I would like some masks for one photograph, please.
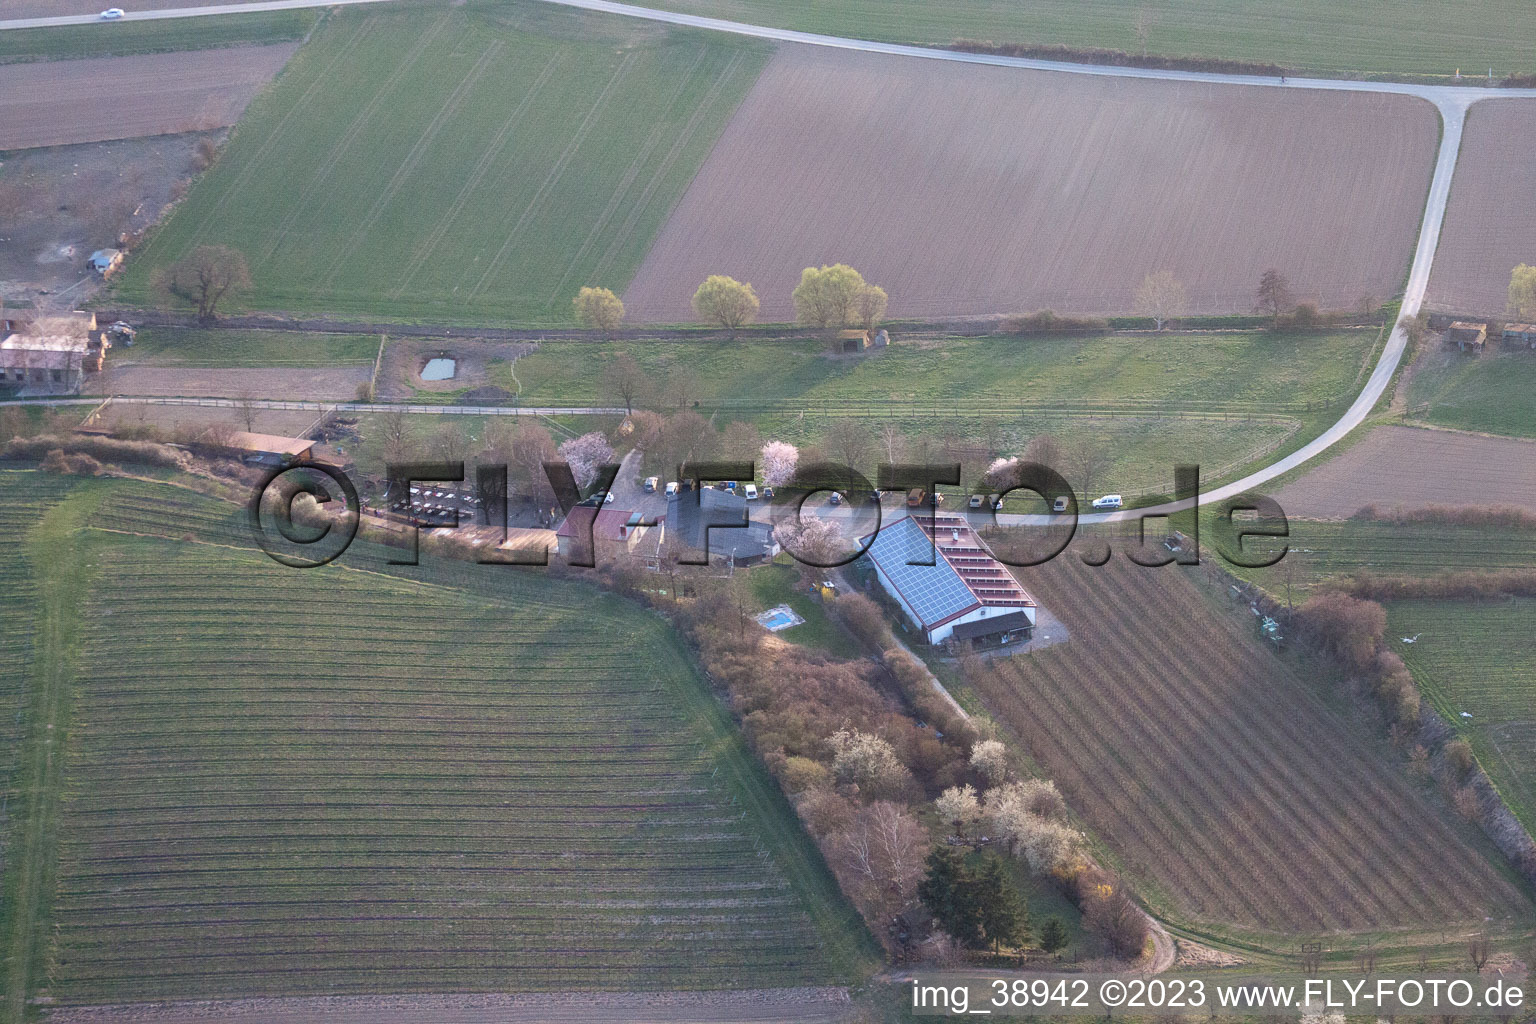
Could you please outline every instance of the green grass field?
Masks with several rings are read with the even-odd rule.
[[[1209,482],[1313,435],[1353,397],[1362,368],[1374,350],[1377,331],[1363,330],[1275,336],[1266,332],[1201,335],[1110,335],[1088,338],[960,338],[896,340],[889,349],[860,358],[829,357],[818,340],[612,343],[545,342],[532,354],[493,368],[492,379],[528,404],[611,403],[602,383],[604,369],[621,353],[631,354],[664,396],[681,376],[693,400],[721,423],[740,418],[754,422],[766,435],[799,444],[817,443],[835,417],[859,415],[872,432],[891,422],[909,436],[951,441],[981,452],[1018,452],[1033,436],[1048,432],[1064,440],[1091,439],[1109,460],[1092,488],[1132,494],[1170,489],[1175,462],[1196,461]]]
[[[132,349],[119,349],[112,357],[114,363],[130,362],[156,366],[205,367],[330,367],[351,364],[373,364],[381,339],[373,335],[294,333],[276,331],[216,330],[153,327],[141,329]]]
[[[690,395],[703,405],[766,411],[874,405],[893,412],[903,403],[935,407],[1018,405],[1097,408],[1307,412],[1352,400],[1362,366],[1372,351],[1377,332],[1373,329],[1291,335],[1262,332],[1225,334],[1109,335],[1092,337],[904,339],[898,335],[889,348],[856,358],[826,356],[824,343],[816,340],[594,343],[543,341],[537,351],[496,372],[494,382],[518,394],[525,404],[591,404],[609,401],[601,385],[604,368],[621,353],[629,353],[659,387],[680,370],[691,382]]]
[[[293,10],[214,17],[187,18],[86,26],[11,30],[0,33],[0,63],[73,59],[194,50],[299,40],[319,21],[319,12],[312,10]]]
[[[1432,360],[1415,374],[1408,389],[1408,404],[1414,418],[1451,428],[1536,438],[1536,353],[1525,351],[1503,351],[1473,359],[1450,352],[1431,354]]]
[[[251,308],[438,320],[569,322],[571,298],[583,284],[624,287],[658,228],[767,58],[768,49],[738,39],[514,4],[339,11],[330,17],[269,90],[254,101],[224,156],[129,267],[117,291],[125,300],[150,302],[152,272],[200,244],[227,243],[246,254],[256,287],[247,299]]]
[[[1530,46],[1529,7],[1518,0],[1488,0],[1468,7],[1437,0],[1277,0],[1259,5],[1247,0],[1164,0],[1152,5],[1130,0],[958,0],[947,3],[901,0],[655,0],[654,7],[807,31],[891,41],[945,44],[957,38],[1142,51],[1135,27],[1138,12],[1145,9],[1152,18],[1145,49],[1159,55],[1216,57],[1281,63],[1291,68],[1328,74],[1436,75],[1485,74],[1491,64],[1496,75],[1536,70],[1536,55]]]
[[[1254,570],[1232,569],[1283,598],[1287,578],[1298,598],[1312,587],[1363,572],[1378,576],[1429,576],[1448,571],[1487,571],[1536,567],[1536,532],[1436,524],[1396,524],[1369,520],[1327,521],[1290,521],[1289,553],[1278,567]],[[1260,551],[1278,550],[1271,541],[1249,540],[1247,550]]]
[[[1388,603],[1388,638],[1420,636],[1414,644],[1393,643],[1393,649],[1404,657],[1424,693],[1442,714],[1470,740],[1485,770],[1528,830],[1536,827],[1536,648],[1531,645],[1531,625],[1536,619],[1536,601],[1527,598],[1480,602],[1414,600]]]
[[[66,650],[53,651],[69,713],[55,734],[30,721],[11,795],[39,788],[53,808],[7,846],[5,911],[11,1020],[31,995],[65,1003],[301,993],[758,987],[858,980],[874,965],[873,947],[782,800],[665,624],[612,597],[536,574],[451,563],[389,568],[381,551],[362,544],[324,571],[286,570],[248,548],[242,510],[172,486],[136,481],[77,481],[66,497],[58,477],[6,472],[0,536],[10,540],[15,522],[88,496],[93,511],[56,519],[54,541],[88,554],[84,586],[59,588],[60,567],[32,560],[31,587],[74,599]],[[8,618],[1,636],[9,653],[26,656]],[[14,932],[23,900],[30,909],[22,935]]]

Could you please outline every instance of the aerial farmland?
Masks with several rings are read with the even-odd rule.
[[[1494,315],[1505,313],[1511,267],[1531,261],[1530,238],[1536,227],[1536,215],[1527,199],[1536,187],[1536,173],[1528,162],[1515,156],[1521,141],[1536,131],[1536,102],[1516,100],[1478,105],[1469,113],[1464,163],[1448,209],[1442,256],[1437,260],[1429,297],[1431,307],[1457,313]]]
[[[1156,271],[1170,271],[1185,284],[1191,313],[1248,312],[1259,275],[1272,266],[1288,274],[1296,294],[1327,308],[1369,307],[1396,287],[1406,269],[1435,145],[1434,112],[1414,98],[1233,89],[1158,82],[1126,82],[830,52],[819,48],[783,48],[749,94],[624,294],[629,307],[648,320],[685,319],[692,290],[707,273],[720,272],[755,284],[768,320],[791,317],[790,294],[805,264],[850,262],[891,294],[891,313],[901,316],[974,315],[1052,309],[1060,312],[1129,313],[1140,281]],[[843,98],[829,115],[821,112],[827,95]]]

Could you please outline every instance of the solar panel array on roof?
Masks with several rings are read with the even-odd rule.
[[[942,556],[935,556],[931,541],[910,516],[879,531],[868,553],[926,627],[978,605],[978,601],[957,573]],[[929,561],[937,563],[912,565],[907,563]]]

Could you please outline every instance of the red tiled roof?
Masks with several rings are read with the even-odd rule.
[[[1035,605],[1034,601],[1002,563],[998,562],[964,517],[940,512],[932,515],[913,515],[914,521],[932,538],[939,553],[949,563],[961,580],[983,606],[999,607],[1004,606],[1026,607]]]
[[[591,533],[593,540],[623,541],[623,529],[634,514],[631,510],[605,507],[599,511],[588,505],[578,505],[571,510],[556,532],[556,536],[586,540],[588,524],[593,522],[593,513],[596,512],[596,520]]]

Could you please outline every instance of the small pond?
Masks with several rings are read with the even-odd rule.
[[[456,369],[456,359],[444,357],[436,357],[427,361],[420,374],[421,379],[425,381],[436,381],[452,379],[455,375]]]

